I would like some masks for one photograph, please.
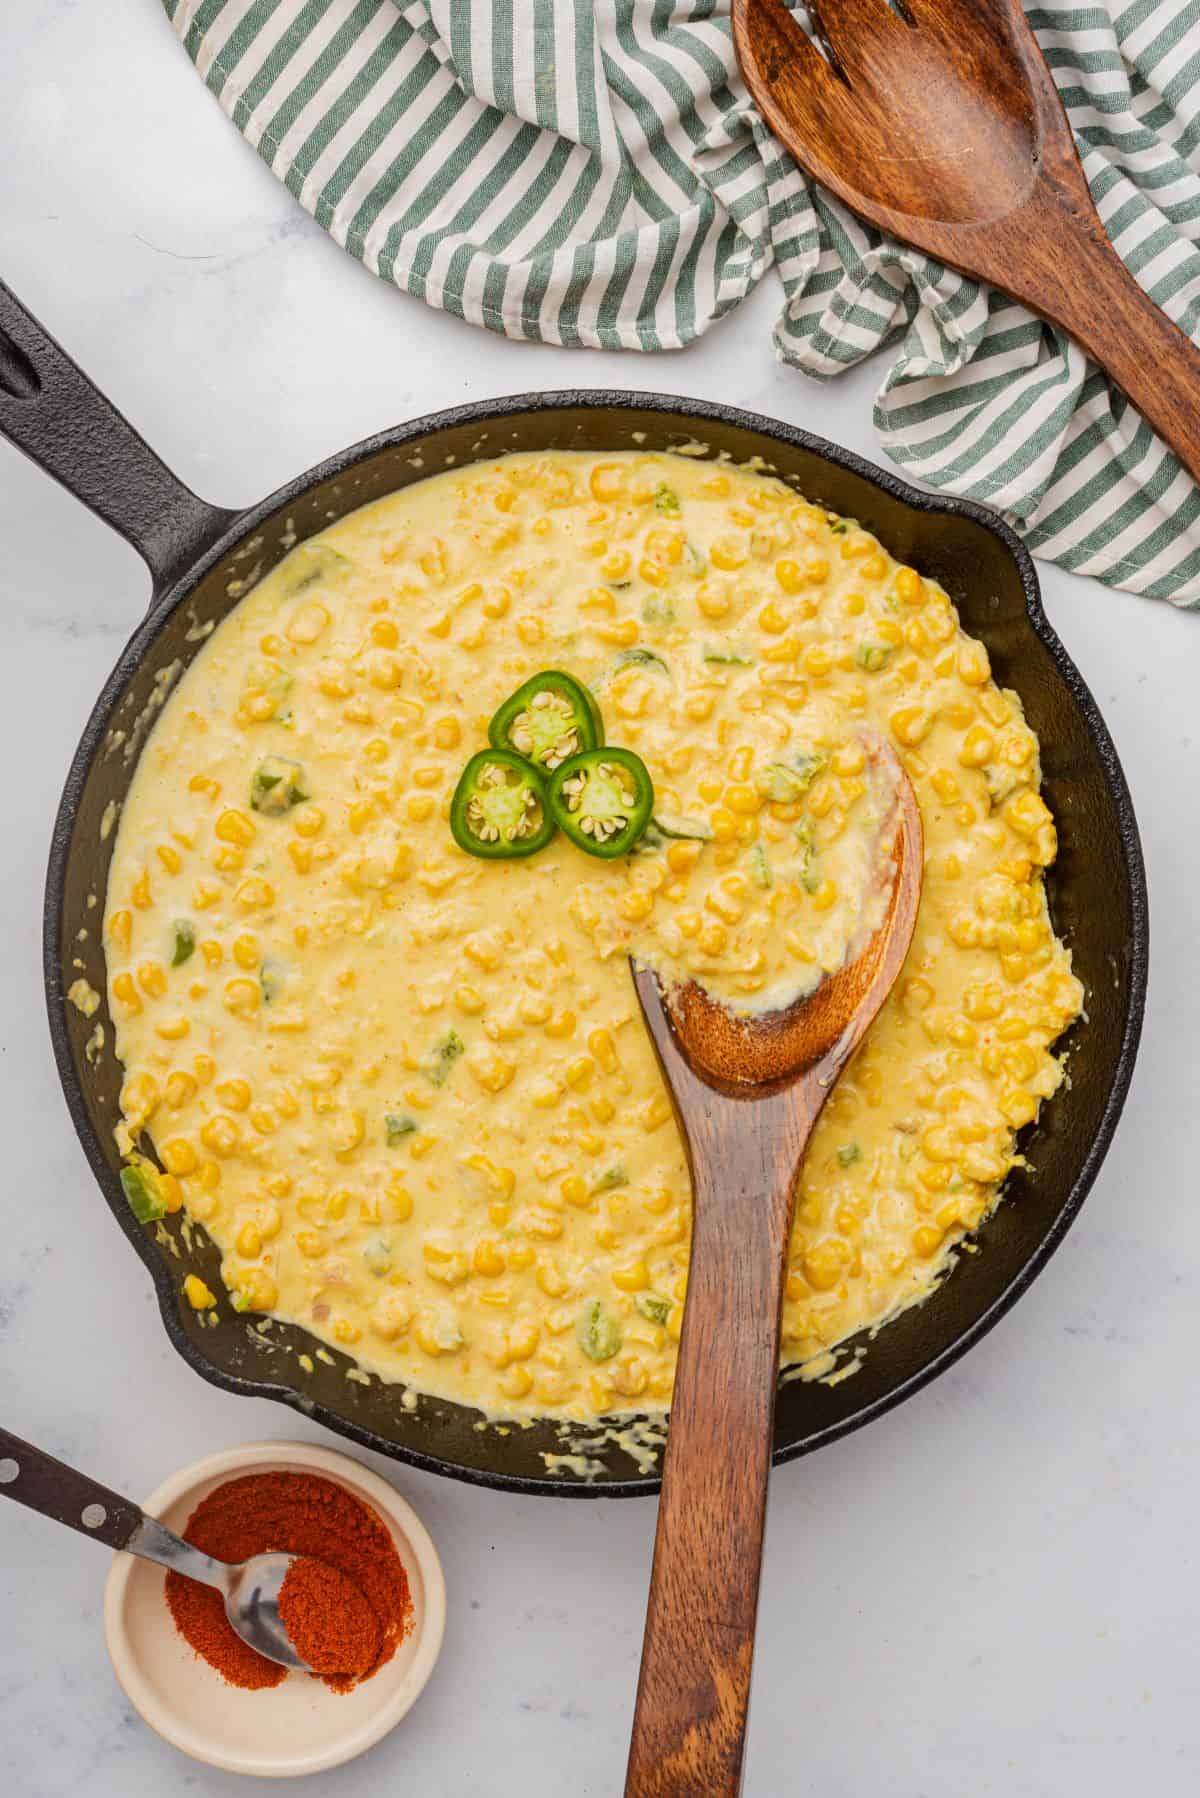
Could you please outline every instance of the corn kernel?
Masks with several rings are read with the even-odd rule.
[[[626,919],[635,922],[640,922],[649,918],[653,911],[655,901],[653,893],[642,886],[623,895],[619,903],[619,908]]]
[[[894,581],[894,589],[897,597],[906,605],[916,605],[922,602],[923,594],[923,584],[919,575],[912,568],[902,567],[897,570]]]
[[[159,1155],[167,1171],[174,1176],[185,1177],[195,1172],[197,1167],[197,1156],[191,1143],[186,1138],[175,1138],[163,1143],[159,1149]]]
[[[928,733],[932,724],[932,719],[929,713],[919,706],[899,708],[891,714],[890,725],[893,733],[899,742],[906,747],[914,747],[922,741]]]
[[[505,1263],[502,1255],[494,1242],[483,1238],[475,1246],[472,1257],[472,1262],[475,1272],[485,1278],[494,1278],[505,1272]]]
[[[589,475],[589,488],[594,499],[602,503],[620,498],[627,490],[627,474],[625,469],[620,463],[597,463]]]
[[[235,1015],[248,1016],[257,1011],[261,1001],[261,990],[258,982],[246,979],[235,979],[226,983],[223,993],[223,1001],[227,1009]]]
[[[196,1274],[188,1274],[183,1283],[184,1294],[193,1309],[199,1311],[212,1308],[218,1302],[209,1287]]]
[[[703,616],[711,620],[720,620],[727,615],[731,607],[731,601],[727,593],[712,583],[704,582],[696,591],[696,602],[699,610]]]
[[[914,1249],[919,1256],[926,1259],[931,1257],[940,1249],[944,1232],[939,1228],[930,1224],[925,1224],[918,1227],[914,1232],[912,1240]]]
[[[273,904],[275,896],[274,889],[267,881],[257,876],[253,876],[241,883],[235,894],[235,900],[244,910],[261,909]]]
[[[137,974],[139,984],[144,992],[150,997],[161,997],[166,991],[167,984],[165,970],[158,963],[144,963],[139,966]]]
[[[257,834],[256,826],[246,813],[235,809],[227,809],[220,816],[215,827],[215,834],[222,841],[243,848],[248,847]]]

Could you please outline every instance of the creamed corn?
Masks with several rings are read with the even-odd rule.
[[[109,997],[124,1069],[122,1146],[157,1160],[172,1193],[220,1246],[225,1294],[188,1279],[191,1304],[271,1313],[297,1321],[381,1375],[500,1414],[576,1417],[667,1408],[688,1272],[691,1199],[682,1148],[627,973],[630,950],[744,1011],[776,1005],[839,965],[861,910],[878,803],[863,738],[886,736],[909,770],[923,813],[927,862],[917,930],[898,986],[825,1108],[800,1180],[784,1317],[784,1361],[807,1362],[929,1292],[954,1244],[989,1212],[1015,1155],[1014,1138],[1063,1078],[1052,1045],[1080,1011],[1083,993],[1049,921],[1042,874],[1057,849],[1033,735],[939,587],[895,562],[866,530],[804,502],[777,480],[696,458],[632,453],[519,455],[442,474],[363,509],[297,549],[239,604],[194,660],[153,728],[122,816],[106,901]],[[598,862],[559,839],[530,861],[478,862],[455,847],[446,819],[457,776],[501,700],[543,667],[562,667],[595,690],[614,740],[635,749],[653,773],[657,820],[634,856]]]

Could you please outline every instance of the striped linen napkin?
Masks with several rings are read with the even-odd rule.
[[[870,231],[801,174],[752,110],[733,57],[726,0],[162,0],[199,73],[248,141],[333,237],[379,276],[466,320],[519,339],[648,351],[684,346],[738,304],[774,262],[786,301],[774,337],[782,360],[824,379],[887,345],[895,357],[875,403],[875,422],[887,454],[917,481],[999,508],[1037,554],[1116,586],[1200,608],[1200,493],[1132,409],[1065,336],[1000,295]],[[1106,5],[1025,3],[1070,115],[1093,193],[1117,249],[1148,291],[1183,328],[1200,341],[1200,0],[1107,0]]]

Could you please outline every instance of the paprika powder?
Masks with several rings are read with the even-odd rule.
[[[309,1558],[291,1568],[280,1591],[280,1614],[299,1653],[332,1690],[344,1691],[371,1675],[393,1655],[411,1624],[412,1607],[407,1577],[389,1530],[375,1512],[341,1485],[316,1475],[282,1471],[238,1477],[216,1488],[197,1506],[182,1533],[195,1547],[223,1561],[241,1562],[258,1553],[279,1551]],[[170,1570],[166,1579],[166,1596],[175,1625],[194,1650],[231,1684],[250,1690],[278,1685],[287,1670],[254,1652],[236,1633],[226,1619],[222,1594]]]

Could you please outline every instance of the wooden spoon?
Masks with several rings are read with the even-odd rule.
[[[891,751],[879,743],[869,754],[894,783],[895,799],[880,833],[880,867],[890,886],[884,919],[841,970],[787,1009],[751,1018],[737,1018],[692,982],[665,995],[652,971],[634,964],[636,990],[681,1126],[693,1186],[693,1229],[688,1290],[671,1410],[647,1617],[625,1798],[720,1798],[740,1791],[779,1361],[780,1319],[795,1188],[806,1146],[829,1093],[893,986],[912,938],[923,873],[923,830],[912,786]]]
[[[822,0],[810,10],[828,57],[823,57],[780,0],[732,0],[733,38],[744,78],[763,119],[800,165],[865,221],[973,277],[985,280],[1068,332],[1119,386],[1194,478],[1200,481],[1200,350],[1152,301],[1114,251],[1094,206],[1062,101],[1018,0],[905,0],[899,13],[880,0]]]

